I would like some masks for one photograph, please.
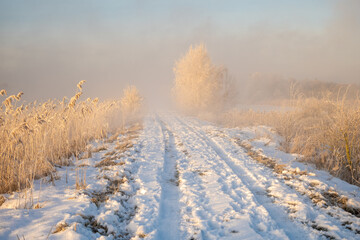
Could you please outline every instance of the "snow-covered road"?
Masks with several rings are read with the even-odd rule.
[[[142,203],[146,206],[139,205],[139,209],[153,206],[152,211],[140,211],[134,218],[138,226],[147,226],[143,229],[145,238],[153,239],[317,239],[321,238],[350,239],[359,238],[359,216],[355,216],[336,206],[319,206],[313,202],[311,198],[286,182],[282,175],[254,160],[243,147],[235,143],[234,131],[219,128],[195,119],[185,118],[170,114],[157,114],[146,119],[145,128],[152,128],[152,134],[144,134],[142,141],[144,146],[157,146],[159,150],[155,159],[152,155],[152,151],[144,150],[142,156],[147,165],[152,165],[153,172],[140,173],[138,177],[146,179],[152,175],[153,181],[142,181],[142,190],[148,201]],[[135,199],[144,197],[137,195]]]
[[[118,137],[120,143],[107,146],[107,150],[76,164],[87,164],[90,172],[87,181],[88,187],[80,192],[68,186],[64,187],[58,182],[58,192],[53,199],[47,198],[48,206],[40,209],[11,209],[11,201],[16,202],[16,197],[8,196],[9,200],[0,208],[0,240],[23,233],[27,236],[41,236],[52,239],[155,239],[163,240],[184,239],[360,239],[360,197],[359,188],[344,182],[310,166],[296,161],[295,156],[277,150],[277,136],[270,129],[263,127],[248,129],[232,129],[222,128],[193,118],[183,117],[170,113],[149,114],[144,118],[143,129],[129,136]],[[64,210],[56,210],[56,221],[46,223],[41,232],[35,234],[31,224],[49,221],[49,217],[36,218],[36,211],[41,211],[44,216],[51,215],[54,209],[56,204]],[[114,164],[99,169],[99,162],[103,159],[102,155],[113,156]],[[120,153],[115,151],[124,138],[130,139],[131,143]],[[53,187],[43,186],[42,194],[52,193]],[[54,225],[59,226],[59,220],[63,227],[58,233],[52,230]],[[20,220],[13,216],[26,215],[26,222]],[[61,191],[66,192],[66,200],[61,200]],[[65,170],[58,169],[60,175],[65,175]],[[116,184],[116,190],[110,190]],[[106,198],[100,196],[107,193]],[[22,227],[16,227],[20,223]],[[60,215],[66,213],[65,217]]]

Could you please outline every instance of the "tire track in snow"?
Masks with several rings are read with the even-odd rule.
[[[179,231],[180,235],[178,239],[187,239],[191,240],[200,239],[206,239],[206,234],[203,229],[206,229],[205,223],[208,219],[205,213],[212,210],[202,204],[209,201],[204,190],[204,189],[200,175],[202,174],[197,167],[195,170],[189,160],[189,154],[182,141],[170,127],[165,122],[161,121],[164,129],[170,140],[168,145],[171,149],[172,157],[176,156],[176,169],[177,171],[174,175],[178,182],[179,200],[179,214],[178,218],[180,222],[180,229]],[[170,178],[170,182],[172,182],[173,178]],[[169,225],[164,220],[164,224]],[[170,207],[167,211],[171,211]],[[164,237],[163,239],[169,239]]]
[[[166,239],[170,240],[175,239],[180,239],[180,234],[179,229],[180,219],[179,214],[180,210],[179,205],[179,173],[177,167],[177,155],[175,147],[174,149],[175,142],[173,135],[162,121],[158,119],[161,127],[165,146],[163,169],[162,170],[160,182],[161,188],[161,195],[159,211],[158,222],[158,227],[156,237],[156,239]]]
[[[294,190],[280,181],[271,179],[272,178],[276,178],[271,171],[261,171],[258,163],[254,162],[251,164],[247,164],[240,160],[230,151],[225,150],[226,146],[234,144],[230,141],[221,143],[207,136],[200,127],[194,125],[198,124],[191,120],[193,127],[188,126],[207,142],[220,155],[226,163],[239,177],[244,179],[249,188],[253,188],[255,192],[260,190],[265,191],[271,187],[281,192],[280,196],[283,195],[283,199],[279,201],[285,201],[286,197],[290,197],[306,208],[305,214],[291,214],[293,215],[292,219],[304,225],[309,232],[314,232],[320,237],[325,237],[331,239],[341,239],[346,238],[353,239],[357,239],[355,233],[345,228],[338,219],[330,218],[326,212],[320,210],[323,209],[314,208],[311,201]],[[266,204],[261,196],[257,198],[257,199],[268,208],[272,209],[274,204]],[[261,184],[258,190],[253,186]],[[272,176],[271,178],[267,178],[264,174],[265,172],[267,176]],[[281,205],[286,205],[285,202],[280,202]],[[241,147],[241,152],[245,153],[242,148]],[[249,176],[246,178],[241,176]],[[289,195],[288,192],[292,192]]]
[[[266,179],[266,176],[256,176],[251,173],[251,170],[246,169],[246,167],[240,167],[240,165],[236,165],[228,155],[228,153],[224,150],[215,142],[204,133],[195,126],[191,126],[178,117],[177,116],[177,121],[184,125],[192,132],[193,132],[213,150],[233,173],[237,176],[246,187],[248,191],[248,194],[252,195],[252,200],[254,201],[263,208],[262,211],[266,211],[265,215],[268,215],[269,219],[267,221],[271,222],[273,229],[282,229],[286,234],[286,235],[292,239],[303,239],[305,235],[308,240],[317,236],[315,236],[304,229],[303,228],[302,224],[298,223],[298,224],[292,222],[286,221],[287,215],[283,210],[283,209],[273,204],[271,200],[266,197],[266,191],[259,186],[257,186],[259,183],[258,179]],[[258,219],[259,209],[253,209],[252,217],[255,222],[259,221],[261,224],[261,219]],[[245,177],[249,174],[253,176],[253,181],[247,177]],[[263,237],[268,238],[270,237],[263,235]],[[280,217],[280,221],[278,220]],[[266,219],[262,219],[263,221]]]
[[[159,117],[153,115],[148,117],[144,121],[144,131],[141,137],[141,142],[142,148],[138,158],[139,169],[137,173],[140,189],[134,199],[138,207],[136,215],[129,226],[135,232],[136,238],[155,239],[169,239],[160,232],[166,233],[159,228],[167,226],[169,231],[171,230],[170,224],[164,221],[160,222],[161,217],[160,213],[160,209],[164,209],[161,200],[161,185],[163,181],[162,175],[164,168],[164,162],[165,146],[160,119]],[[208,186],[202,180],[203,176],[197,170],[203,168],[196,163],[197,167],[189,163],[188,159],[183,151],[187,150],[181,144],[183,139],[176,136],[172,128],[168,127],[168,123],[167,128],[174,136],[175,146],[173,145],[173,149],[178,155],[178,165],[180,172],[180,212],[179,216],[180,222],[179,239],[218,239],[225,234],[219,234],[219,231],[224,231],[224,229],[219,229],[219,223],[226,218],[223,211],[219,214],[215,214],[213,209],[208,203],[218,198],[217,192],[212,190],[212,196],[208,196]],[[258,235],[254,232],[250,232],[248,239],[259,239]],[[241,226],[248,223],[241,220],[237,226]],[[238,237],[229,239],[240,239]]]
[[[228,166],[223,164],[220,156],[196,131],[180,120],[175,118],[168,118],[167,123],[175,125],[171,128],[180,136],[193,158],[200,162],[209,173],[203,177],[204,181],[203,188],[205,189],[207,201],[202,204],[207,209],[205,219],[202,217],[206,222],[205,227],[208,229],[202,229],[203,239],[225,237],[232,239],[247,238],[251,237],[255,239],[263,238],[268,239],[286,239],[287,237],[283,231],[269,215],[266,209],[255,201],[252,193],[233,172]],[[205,214],[200,211],[200,215]],[[304,234],[300,236],[303,238]]]
[[[135,177],[138,183],[139,189],[134,197],[134,202],[137,207],[136,215],[134,217],[128,227],[134,234],[138,238],[152,239],[155,237],[158,226],[158,219],[161,195],[160,177],[162,172],[163,160],[165,146],[164,145],[161,126],[155,115],[149,115],[144,120],[144,130],[140,136],[139,143],[141,145],[141,149],[136,158],[136,162],[138,169]]]

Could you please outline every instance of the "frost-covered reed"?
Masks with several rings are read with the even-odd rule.
[[[49,100],[41,104],[33,103],[25,105],[20,105],[22,92],[16,95],[7,96],[7,92],[1,89],[0,94],[5,98],[2,103],[0,114],[0,154],[1,158],[0,167],[0,193],[11,192],[31,185],[32,181],[37,178],[51,174],[54,170],[54,165],[64,165],[69,164],[69,157],[78,155],[85,150],[87,144],[90,140],[103,137],[114,127],[116,123],[121,123],[120,101],[109,101],[99,102],[97,98],[78,101],[82,93],[82,86],[85,81],[81,81],[77,86],[79,91],[68,101],[64,97],[63,101]]]

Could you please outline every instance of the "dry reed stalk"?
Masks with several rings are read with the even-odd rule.
[[[2,160],[0,163],[0,193],[4,193],[14,191],[29,186],[28,181],[32,182],[33,180],[46,175],[54,171],[54,165],[68,165],[70,161],[69,158],[74,154],[77,158],[80,153],[84,151],[88,142],[94,139],[105,137],[109,131],[113,129],[119,121],[120,111],[120,102],[116,101],[111,101],[99,102],[97,98],[90,101],[79,101],[82,94],[82,87],[85,81],[81,81],[77,86],[79,91],[71,99],[67,105],[65,98],[61,101],[50,100],[44,103],[40,104],[36,102],[18,107],[17,108],[16,103],[21,100],[22,92],[16,95],[12,95],[6,98],[1,105],[5,107],[0,109],[0,155]],[[5,90],[1,90],[0,93],[3,97],[7,94]]]

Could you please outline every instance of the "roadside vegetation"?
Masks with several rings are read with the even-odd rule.
[[[337,99],[329,97],[317,98],[304,98],[300,97],[287,102],[289,103],[285,109],[281,109],[269,111],[261,111],[248,110],[244,111],[234,110],[227,113],[221,121],[225,125],[233,127],[239,127],[265,125],[272,127],[283,139],[281,143],[282,148],[285,152],[301,154],[304,160],[315,164],[318,168],[327,170],[332,174],[352,184],[360,185],[360,101],[355,99],[349,100],[345,98]]]
[[[85,150],[88,143],[93,140],[102,138],[106,136],[117,128],[122,127],[139,116],[139,112],[142,100],[135,87],[130,87],[130,94],[126,92],[121,101],[101,101],[97,98],[79,101],[83,93],[83,85],[86,81],[82,81],[77,85],[78,91],[69,101],[66,97],[62,101],[52,100],[39,104],[35,102],[25,105],[20,105],[22,92],[16,95],[7,96],[6,90],[1,90],[1,94],[4,99],[2,103],[0,114],[0,154],[1,158],[0,167],[0,193],[6,193],[32,186],[34,180],[44,176],[51,175],[55,170],[55,166],[69,165],[75,159]]]
[[[231,127],[242,127],[264,125],[272,127],[282,138],[281,146],[283,151],[302,155],[304,160],[315,164],[319,169],[325,169],[335,176],[353,184],[360,185],[360,101],[358,97],[360,87],[355,85],[349,86],[342,84],[306,80],[298,81],[292,79],[286,80],[278,76],[257,73],[252,75],[248,82],[238,89],[232,78],[230,78],[225,67],[213,64],[205,46],[201,44],[195,47],[191,46],[186,54],[176,62],[174,69],[175,79],[175,85],[173,91],[177,105],[181,111],[187,114],[216,122]],[[269,111],[241,110],[237,107],[237,103],[245,99],[252,104],[260,103],[274,105],[274,110]]]

